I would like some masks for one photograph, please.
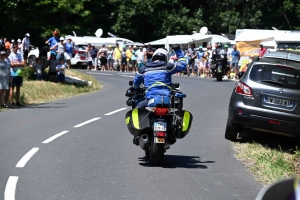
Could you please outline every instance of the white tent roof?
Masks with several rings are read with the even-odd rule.
[[[198,33],[191,35],[180,35],[168,36],[165,38],[161,39],[146,43],[147,44],[155,45],[159,45],[182,44],[186,44],[195,41],[205,40],[210,38],[213,36],[209,35],[196,34]]]

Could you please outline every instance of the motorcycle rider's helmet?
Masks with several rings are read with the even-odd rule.
[[[160,48],[158,49],[153,53],[152,62],[157,61],[157,60],[167,62],[167,58],[168,52],[167,50],[163,48]]]

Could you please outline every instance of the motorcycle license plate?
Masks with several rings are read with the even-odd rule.
[[[155,141],[154,139],[155,143],[165,143],[165,138],[159,137],[155,137]]]
[[[166,126],[166,122],[165,122],[157,121],[159,122],[154,122],[154,131],[166,131],[167,130]]]

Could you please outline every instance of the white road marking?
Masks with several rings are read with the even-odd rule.
[[[112,115],[113,114],[121,111],[126,109],[128,108],[123,108],[116,110],[108,113],[104,115]]]
[[[42,143],[46,144],[51,142],[61,136],[69,132],[70,131],[63,131],[49,138],[42,142]]]
[[[94,121],[101,119],[100,117],[96,117],[98,118],[94,118],[90,120],[86,121],[75,126],[73,127],[76,128],[77,128],[85,125]]]
[[[15,200],[15,194],[16,186],[18,181],[18,177],[16,176],[10,176],[7,182],[4,194],[4,200]]]
[[[131,78],[136,76],[133,76],[121,75],[123,77],[131,77]]]
[[[111,74],[102,73],[92,72],[88,72],[86,73],[91,74],[104,75],[113,75]]]
[[[19,168],[23,168],[26,164],[31,158],[31,157],[40,149],[36,147],[34,148],[33,148],[23,156],[19,162],[17,163],[16,167]]]

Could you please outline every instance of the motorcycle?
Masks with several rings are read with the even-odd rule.
[[[146,157],[149,157],[150,163],[154,165],[159,165],[163,163],[164,154],[176,141],[176,139],[182,139],[189,133],[192,123],[193,117],[191,113],[182,109],[183,105],[183,99],[187,96],[181,92],[180,89],[179,83],[173,83],[170,97],[166,96],[154,96],[149,99],[147,108],[135,108],[136,104],[145,97],[145,90],[143,87],[134,92],[131,88],[127,89],[125,96],[129,97],[127,101],[126,100],[127,105],[132,107],[132,110],[126,113],[126,122],[129,132],[134,136],[135,144],[141,147],[145,152]],[[133,81],[129,81],[129,85],[133,86]]]
[[[226,65],[226,66],[219,63],[216,64],[211,67],[211,73],[214,79],[215,77],[217,81],[222,81],[223,77],[224,76],[229,72],[227,71],[231,68],[230,67]]]

